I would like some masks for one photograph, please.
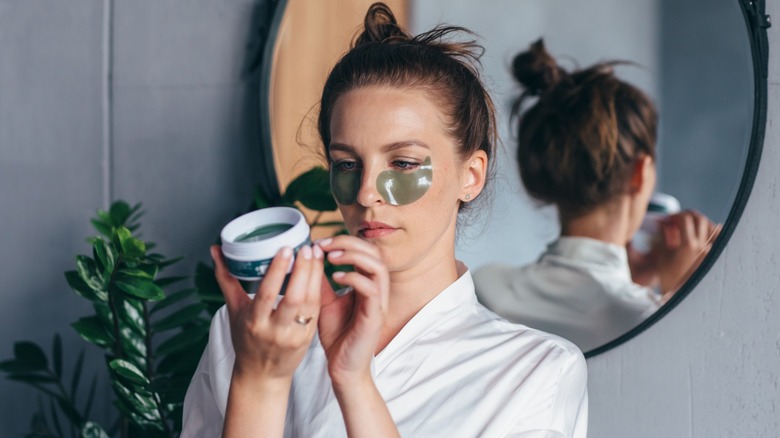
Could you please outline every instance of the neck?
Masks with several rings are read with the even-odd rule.
[[[420,260],[405,269],[390,272],[390,286],[389,307],[386,312],[387,317],[376,352],[381,351],[424,306],[441,292],[457,280],[459,276],[457,264],[454,254],[454,230],[452,244],[440,248],[436,248]]]
[[[561,235],[571,237],[586,237],[599,240],[621,246],[625,246],[631,238],[630,221],[630,204],[627,200],[622,199],[596,208],[583,215],[570,217],[559,211],[561,220]]]

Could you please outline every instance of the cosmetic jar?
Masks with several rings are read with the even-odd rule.
[[[221,231],[222,251],[224,255],[229,272],[235,277],[242,280],[255,281],[263,278],[272,260],[281,248],[286,247],[293,248],[294,254],[305,245],[310,243],[310,228],[301,212],[295,208],[285,207],[271,207],[253,211],[237,218],[228,223]],[[293,268],[291,263],[287,273]]]
[[[669,215],[681,212],[681,206],[678,200],[673,196],[663,193],[654,193],[649,201],[647,212],[639,229],[632,240],[632,247],[636,250],[642,253],[648,253],[651,249],[654,241],[657,237],[659,232],[659,222]]]

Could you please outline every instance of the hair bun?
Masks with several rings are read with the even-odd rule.
[[[364,20],[364,31],[360,33],[354,42],[352,47],[357,47],[369,43],[381,43],[404,42],[412,40],[411,36],[400,27],[394,14],[386,4],[381,2],[376,2],[369,7]]]
[[[512,73],[516,80],[526,89],[526,93],[530,95],[537,96],[549,90],[559,83],[567,74],[565,70],[560,67],[552,56],[547,51],[544,46],[543,40],[539,39],[531,45],[528,50],[515,56],[512,63]]]

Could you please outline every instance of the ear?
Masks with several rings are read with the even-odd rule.
[[[486,181],[488,165],[488,158],[486,152],[482,150],[476,150],[469,158],[464,161],[461,174],[461,187],[460,200],[467,202],[476,198],[481,192],[484,187]]]
[[[631,195],[646,191],[648,185],[655,185],[655,166],[653,158],[648,155],[641,155],[636,161],[633,166],[632,172],[629,184],[629,190]]]

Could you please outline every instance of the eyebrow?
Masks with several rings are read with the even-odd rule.
[[[381,147],[381,152],[390,152],[407,147],[414,146],[425,148],[430,150],[430,147],[425,143],[419,140],[414,139],[412,140],[405,140],[388,144]],[[340,143],[332,143],[329,148],[329,150],[337,150],[341,151],[355,153],[355,148],[349,145]]]

